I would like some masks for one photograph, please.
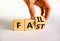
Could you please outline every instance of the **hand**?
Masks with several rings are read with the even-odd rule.
[[[31,18],[32,19],[34,19],[36,13],[35,10],[34,5],[38,6],[41,10],[41,16],[44,16],[45,18],[47,20],[49,16],[50,12],[50,7],[48,3],[47,4],[46,0],[24,0],[28,7],[30,12]],[[45,14],[46,15],[44,15],[44,14]]]

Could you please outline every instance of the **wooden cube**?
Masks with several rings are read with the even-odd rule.
[[[14,29],[15,30],[20,31],[24,31],[24,20],[15,20],[13,21]]]
[[[34,24],[34,20],[30,19],[26,19],[28,20],[25,20],[25,31],[33,31],[35,29]]]
[[[36,30],[40,30],[45,28],[45,24],[46,24],[45,18],[42,16],[37,16],[39,17],[35,17],[36,26]]]

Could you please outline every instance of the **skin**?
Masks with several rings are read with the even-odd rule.
[[[34,5],[38,6],[41,10],[41,14],[40,12],[41,16],[44,16],[46,20],[48,19],[50,13],[50,9],[51,9],[49,4],[48,4],[47,0],[24,0],[28,7],[30,12],[31,18],[32,19],[36,18],[35,17],[36,12],[35,11]],[[45,14],[46,15],[44,15],[44,14]]]

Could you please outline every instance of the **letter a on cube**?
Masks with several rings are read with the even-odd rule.
[[[25,31],[33,31],[35,29],[34,24],[34,20],[30,19],[28,20],[29,19],[25,20]]]
[[[24,20],[14,20],[13,22],[14,26],[14,30],[17,31],[24,31]]]

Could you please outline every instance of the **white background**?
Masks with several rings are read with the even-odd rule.
[[[26,19],[30,18],[30,16],[27,5],[25,4],[23,0],[0,0],[0,41],[60,41],[60,0],[48,0],[50,4],[52,9],[50,15],[50,16],[47,22],[46,27],[44,30],[38,31],[13,31],[12,27],[13,29],[13,20],[16,19]],[[40,10],[37,6],[35,6],[36,12],[37,13],[36,16],[41,15],[38,13],[40,13],[39,9]]]

